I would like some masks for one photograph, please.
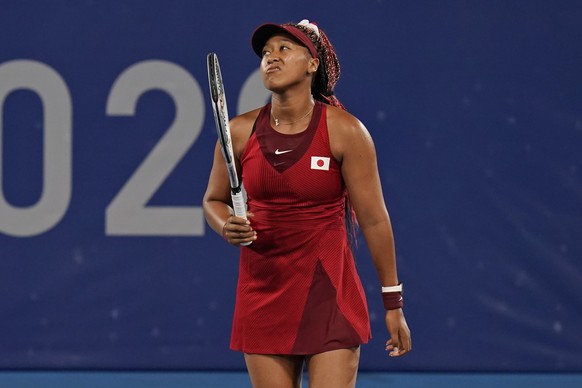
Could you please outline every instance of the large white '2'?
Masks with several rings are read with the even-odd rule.
[[[108,115],[134,115],[137,102],[142,94],[153,89],[163,90],[174,100],[176,110],[175,119],[170,127],[106,209],[106,235],[182,235],[195,236],[204,234],[204,219],[201,207],[146,206],[147,203],[196,140],[202,129],[204,117],[204,104],[201,90],[197,82],[187,71],[175,64],[169,62],[152,60],[138,63],[124,71],[115,82],[110,92],[106,109]]]

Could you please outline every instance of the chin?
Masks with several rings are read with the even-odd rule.
[[[278,83],[270,82],[264,82],[264,85],[266,89],[274,93],[281,93],[285,90],[285,86]]]

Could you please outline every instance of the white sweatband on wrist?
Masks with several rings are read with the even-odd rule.
[[[399,285],[387,287],[382,287],[382,293],[383,293],[402,292],[403,288],[402,283],[397,284]]]

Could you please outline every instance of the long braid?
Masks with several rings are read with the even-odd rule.
[[[319,35],[313,30],[299,24],[289,23],[291,25],[299,29],[305,33],[315,45],[319,55],[320,65],[314,78],[313,83],[311,87],[313,98],[329,105],[335,106],[345,110],[347,110],[334,94],[334,88],[340,77],[340,65],[335,51],[327,36],[322,29],[318,27],[319,31]]]
[[[319,56],[320,63],[312,84],[311,89],[312,94],[315,99],[324,103],[347,110],[334,94],[334,88],[338,81],[340,76],[340,64],[335,51],[327,36],[322,29],[318,27],[319,36],[314,30],[299,24],[291,23],[287,24],[299,29],[307,35],[314,44]],[[358,224],[356,214],[351,204],[348,193],[345,200],[345,218],[348,237],[351,245],[357,247],[357,238]]]

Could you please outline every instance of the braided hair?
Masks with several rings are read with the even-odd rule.
[[[347,110],[337,98],[334,94],[334,88],[340,77],[340,65],[335,51],[327,36],[322,29],[318,27],[318,33],[314,30],[300,24],[288,23],[286,25],[292,26],[302,31],[313,43],[319,55],[320,64],[313,80],[311,91],[314,99],[330,105],[338,107]]]
[[[313,80],[311,88],[311,92],[315,100],[321,101],[326,104],[347,110],[334,94],[334,88],[340,77],[340,65],[335,50],[332,45],[327,36],[322,29],[318,27],[318,32],[301,24],[287,23],[286,25],[292,26],[302,31],[313,43],[318,53],[320,64]],[[351,247],[358,246],[357,234],[358,232],[358,224],[356,214],[353,208],[348,194],[345,199],[345,212],[346,230]]]

